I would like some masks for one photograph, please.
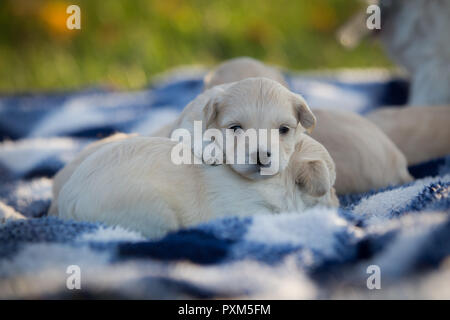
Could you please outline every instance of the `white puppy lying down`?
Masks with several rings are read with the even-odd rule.
[[[165,138],[143,137],[134,137],[106,144],[90,155],[80,164],[60,191],[58,202],[58,215],[63,218],[85,221],[96,221],[136,230],[149,237],[156,238],[164,236],[167,232],[226,215],[246,215],[292,211],[301,212],[308,206],[319,203],[331,204],[336,200],[334,194],[328,192],[321,197],[306,196],[297,185],[296,180],[306,183],[297,162],[316,160],[312,159],[302,159],[300,151],[282,173],[260,180],[244,179],[228,165],[213,166],[204,164],[176,165],[171,162],[171,150],[178,143]],[[328,187],[334,183],[334,173],[325,171]],[[305,148],[304,157],[308,155],[307,147],[298,144],[297,149]]]
[[[222,129],[239,124],[243,128],[284,129],[280,136],[280,173],[272,177],[258,178],[258,166],[252,165],[237,166],[233,165],[222,165],[220,169],[206,165],[174,166],[169,156],[174,143],[166,139],[153,140],[129,138],[125,135],[115,135],[91,145],[57,175],[51,214],[57,214],[61,217],[117,224],[135,229],[151,236],[161,236],[167,231],[178,227],[171,222],[165,225],[166,215],[172,220],[174,209],[183,221],[179,227],[225,214],[251,214],[257,212],[277,212],[287,210],[302,210],[306,207],[318,204],[337,206],[338,202],[332,187],[335,180],[334,163],[325,148],[311,138],[300,133],[314,124],[314,118],[302,98],[291,93],[279,84],[267,79],[247,79],[241,82],[220,89],[219,95],[203,96],[195,100],[207,99],[202,108],[191,107],[199,112],[197,119],[202,120],[209,126]],[[213,202],[222,204],[207,216],[195,214],[201,209],[198,202],[204,200],[202,210],[210,209],[210,198],[205,199],[200,197],[204,190],[203,185],[214,185]],[[225,211],[221,211],[228,202],[238,202]],[[153,196],[141,203],[143,195],[150,192]],[[198,197],[193,204],[183,198],[194,200],[191,190]],[[164,193],[153,191],[152,182]],[[185,127],[191,129],[191,123],[185,119]],[[159,150],[165,150],[167,154],[159,155]],[[170,197],[182,200],[171,202]],[[133,178],[124,178],[127,173]],[[189,181],[182,182],[186,175]],[[149,223],[142,225],[143,219]],[[144,203],[149,209],[143,209]],[[148,173],[143,175],[141,169]]]
[[[393,142],[376,126],[366,119],[352,112],[330,110],[314,109],[314,114],[318,123],[310,135],[327,149],[336,164],[336,180],[335,189],[338,194],[359,193],[392,185],[402,184],[413,180],[407,170],[407,163],[405,157]],[[287,85],[282,76],[278,71],[250,58],[229,60],[210,72],[204,79],[204,89],[210,88],[212,84],[224,84],[230,81],[236,81],[256,74],[279,82],[283,85]],[[160,133],[168,130],[171,126],[166,126]],[[180,119],[176,126],[181,124]]]
[[[422,107],[394,107],[378,109],[368,114],[367,118],[376,124],[394,142],[405,155],[409,165],[412,165],[450,154],[450,106],[426,106]]]
[[[225,130],[230,128],[251,129],[258,130],[263,129],[267,130],[270,138],[270,129],[283,130],[279,140],[280,157],[272,160],[279,160],[280,170],[285,168],[296,144],[302,136],[301,134],[306,130],[311,130],[315,123],[315,118],[304,99],[299,95],[291,92],[277,82],[266,78],[251,78],[215,87],[199,95],[190,103],[185,108],[177,120],[169,126],[163,128],[152,136],[170,137],[174,129],[185,129],[190,132],[192,137],[194,136],[194,121],[201,121],[203,133],[207,129],[220,129],[225,137]],[[102,140],[86,148],[83,152],[55,177],[55,184],[54,195],[57,196],[58,191],[73,171],[70,167],[74,168],[99,145],[123,137],[115,135],[115,136]],[[243,172],[242,170],[252,169],[251,165],[244,167],[232,164],[232,167],[249,179],[256,171],[258,175],[254,177],[259,178],[259,169],[256,165],[251,172]],[[254,154],[247,154],[246,157],[254,157]],[[197,158],[201,158],[201,154],[196,154]],[[249,150],[256,154],[257,150]],[[258,150],[269,152],[271,150]]]
[[[307,135],[303,135],[301,140],[296,144],[293,155],[291,157],[289,163],[291,170],[296,170],[296,180],[297,186],[304,194],[304,198],[307,205],[311,206],[316,204],[320,204],[328,206],[338,206],[339,202],[337,198],[333,187],[336,177],[335,165],[327,150],[319,143]],[[58,215],[58,200],[60,191],[64,185],[83,161],[101,148],[113,142],[118,142],[136,136],[135,134],[130,134],[118,133],[92,143],[80,152],[76,157],[57,173],[53,180],[52,191],[53,195],[51,205],[47,215]]]

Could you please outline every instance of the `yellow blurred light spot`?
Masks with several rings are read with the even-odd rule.
[[[45,24],[50,32],[54,35],[59,36],[70,36],[74,34],[74,30],[69,30],[66,25],[66,21],[69,16],[66,12],[68,5],[66,2],[60,1],[49,1],[42,5],[39,15],[41,19]]]

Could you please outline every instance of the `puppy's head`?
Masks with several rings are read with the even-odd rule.
[[[315,118],[305,101],[301,96],[290,91],[277,82],[266,78],[249,78],[234,83],[219,94],[211,98],[203,110],[205,129],[216,128],[221,130],[224,137],[231,136],[235,143],[228,143],[232,140],[226,140],[222,147],[227,163],[238,173],[248,178],[253,179],[262,178],[261,169],[266,168],[276,169],[276,173],[285,169],[294,150],[298,135],[307,130],[312,130],[315,124]],[[245,159],[244,163],[238,158],[241,153],[245,153]],[[256,133],[256,143],[251,143]],[[241,151],[244,144],[245,150]]]
[[[264,77],[275,81],[288,88],[288,85],[280,71],[272,67],[266,65],[259,61],[249,57],[238,57],[224,62],[205,76],[204,81],[204,91],[218,85],[229,83],[252,77]]]

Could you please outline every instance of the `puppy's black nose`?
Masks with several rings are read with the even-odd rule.
[[[261,159],[261,154],[259,150],[257,153],[257,165],[261,166],[266,165],[270,163],[270,159],[271,153],[267,151],[266,153],[265,151],[265,157],[263,152],[262,151],[263,159]]]

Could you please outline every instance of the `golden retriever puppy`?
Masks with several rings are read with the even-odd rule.
[[[313,138],[319,142],[328,150],[336,165],[336,180],[335,189],[338,194],[366,192],[370,190],[408,182],[412,179],[407,170],[407,165],[404,155],[380,129],[364,118],[352,112],[314,109],[317,125],[310,134]],[[217,71],[213,70],[204,80],[206,86],[210,87],[212,83],[224,85],[227,81],[236,81],[251,76],[256,73],[255,69],[259,69],[259,73],[275,81],[282,79],[281,84],[286,84],[281,74],[272,68],[269,73],[263,63],[255,63],[253,59],[249,60],[232,59],[218,67]],[[228,75],[222,77],[222,73]],[[214,79],[213,83],[210,79]]]
[[[408,164],[412,165],[450,154],[450,106],[425,106],[421,107],[393,107],[376,110],[368,114],[367,118],[373,122],[396,144],[406,157]]]
[[[204,79],[204,90],[207,90],[215,86],[240,80],[252,77],[263,77],[271,79],[279,83],[288,88],[288,86],[282,74],[276,69],[265,65],[259,61],[248,57],[238,57],[224,62],[206,75]]]
[[[48,215],[57,215],[58,207],[57,205],[59,193],[64,184],[66,183],[76,169],[80,164],[85,159],[90,155],[105,145],[111,142],[115,141],[119,141],[135,135],[130,135],[122,133],[117,133],[108,137],[94,142],[90,144],[86,147],[70,162],[65,166],[55,175],[53,179],[52,192],[52,202],[50,207],[48,211]]]
[[[203,93],[187,106],[176,123],[171,126],[166,126],[159,134],[168,136],[176,129],[185,129],[195,137],[194,123],[197,119],[203,123],[201,130],[206,130],[212,128],[219,129],[223,134],[227,129],[238,130],[244,130],[249,129],[269,131],[273,129],[279,132],[278,140],[274,141],[278,151],[276,157],[270,157],[271,153],[270,146],[272,146],[271,136],[267,137],[266,150],[261,150],[262,145],[258,143],[253,149],[246,143],[245,163],[234,163],[230,164],[233,170],[249,179],[261,179],[260,170],[261,165],[258,161],[258,155],[264,153],[269,156],[270,167],[275,167],[277,171],[283,171],[286,167],[298,141],[303,137],[308,138],[301,133],[313,127],[315,120],[306,103],[301,96],[294,94],[276,82],[261,78],[254,78],[216,87]],[[49,214],[53,216],[57,212],[59,191],[82,161],[97,150],[112,141],[123,140],[129,136],[123,134],[118,134],[90,145],[62,170],[56,175],[53,190],[53,199]],[[323,189],[328,190],[330,186],[328,181],[322,182],[324,175],[317,168],[317,161],[311,162],[309,157],[300,168],[303,172],[303,184],[305,192],[314,198],[324,194],[323,190],[316,190],[317,186],[309,188],[307,182],[311,181],[316,184],[325,183]],[[195,156],[202,159],[202,147]],[[248,164],[250,158],[256,160],[252,165]],[[307,169],[310,162],[313,170]],[[310,143],[317,143],[313,139],[309,139]],[[336,199],[333,198],[332,204],[336,203]],[[244,132],[242,138],[247,138]]]
[[[228,165],[186,164],[177,165],[173,161],[173,149],[181,143],[164,138],[146,137],[133,137],[125,140],[108,143],[85,159],[76,169],[60,191],[58,202],[58,215],[63,218],[85,221],[101,222],[113,226],[117,225],[140,232],[147,237],[158,238],[172,231],[212,219],[230,215],[238,215],[242,216],[283,212],[301,212],[311,204],[323,203],[330,204],[334,195],[319,186],[315,191],[323,196],[314,199],[306,198],[296,182],[306,182],[303,176],[297,177],[299,166],[292,162],[283,172],[258,180],[244,178]],[[329,179],[328,185],[332,185],[334,173],[321,173]],[[328,165],[321,166],[320,160],[316,164],[319,172]],[[315,161],[315,159],[296,159],[300,161]],[[187,147],[188,153],[193,149]]]

